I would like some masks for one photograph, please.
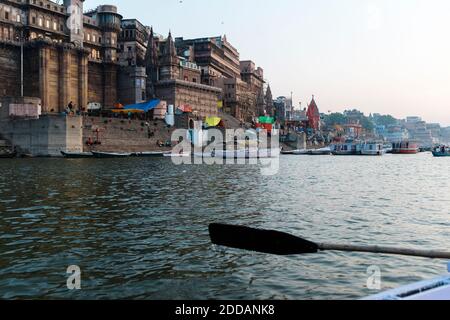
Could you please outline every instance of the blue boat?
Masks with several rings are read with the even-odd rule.
[[[441,146],[434,148],[432,151],[434,157],[450,157],[450,147],[444,146]]]

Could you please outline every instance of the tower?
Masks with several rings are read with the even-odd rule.
[[[179,75],[179,59],[176,51],[175,44],[170,31],[168,37],[165,43],[159,65],[160,66],[159,70],[159,80],[165,80],[178,79]]]
[[[64,0],[64,5],[68,14],[69,14],[69,18],[67,19],[66,26],[69,31],[70,38],[70,42],[74,44],[75,46],[79,47],[83,47],[84,36],[83,19],[83,10],[84,0]]]
[[[153,28],[151,28],[145,58],[145,64],[147,76],[147,81],[146,85],[147,93],[148,97],[155,98],[155,94],[154,85],[158,80],[159,76],[158,45],[157,41],[154,35]]]

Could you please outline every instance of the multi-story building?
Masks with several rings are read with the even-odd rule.
[[[207,85],[221,87],[222,84],[221,79],[228,78],[240,78],[240,67],[239,52],[227,40],[226,36],[217,36],[219,37],[192,39],[186,40],[182,38],[177,38],[175,41],[177,49],[180,53],[185,53],[189,51],[193,52],[193,59],[200,68],[201,70],[201,83]]]
[[[98,102],[105,106],[112,106],[117,99],[117,43],[121,17],[114,6],[101,6],[87,14],[83,14],[84,0],[65,0],[62,4],[47,0],[30,0],[14,1],[0,0],[1,33],[0,42],[0,60],[6,60],[5,72],[0,75],[0,91],[3,96],[20,96],[22,95],[41,98],[43,112],[60,112],[71,102],[80,109],[86,107],[89,102]],[[20,46],[24,48],[22,57]],[[22,73],[24,80],[20,81]]]
[[[219,99],[222,94],[222,89],[202,83],[201,78],[202,73],[201,69],[194,61],[193,57],[186,54],[179,56],[175,43],[170,32],[166,39],[162,39],[155,36],[151,29],[146,55],[147,89],[147,94],[165,100],[176,107],[186,106],[190,106],[199,117],[218,115],[218,103]]]
[[[236,118],[242,121],[250,123],[254,118],[258,116],[256,108],[257,102],[257,94],[253,91],[248,83],[243,81],[238,78],[227,78],[222,80],[224,89],[224,110]]]
[[[264,85],[265,84],[264,77],[264,70],[260,67],[257,68],[253,61],[248,60],[246,61],[241,61],[240,63],[241,75],[241,79],[249,84],[249,88],[252,92],[256,94],[257,98],[255,108],[256,108],[255,113],[257,116],[261,116],[265,115],[265,108]]]
[[[121,31],[119,37],[119,63],[123,66],[136,66],[145,67],[145,59],[148,41],[151,32],[151,28],[143,25],[141,22],[135,19],[123,19],[121,23]]]

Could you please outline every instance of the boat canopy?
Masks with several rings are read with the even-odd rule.
[[[222,119],[218,117],[207,117],[205,120],[205,124],[209,127],[216,127],[221,123]]]
[[[125,112],[129,112],[130,110],[133,112],[137,111],[138,109],[140,112],[144,112],[146,113],[154,109],[159,105],[161,101],[159,99],[155,99],[143,103],[130,105],[125,106],[123,109]]]
[[[260,118],[259,116],[259,120],[258,118],[260,124],[274,124],[275,122],[275,121],[273,117],[265,116],[261,116]]]

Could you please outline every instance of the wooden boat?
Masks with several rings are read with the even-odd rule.
[[[169,152],[138,152],[140,153],[136,153],[132,154],[132,156],[137,157],[145,157],[154,158],[158,158],[165,157],[163,156]]]
[[[432,153],[434,157],[450,157],[450,147],[442,146],[438,147],[437,147],[432,150]]]
[[[372,156],[381,156],[385,154],[386,152],[382,144],[373,142],[365,142],[367,143],[363,143],[361,149],[361,155]]]
[[[331,148],[320,148],[322,149],[309,150],[308,153],[310,155],[316,156],[323,155],[331,155]]]
[[[118,153],[100,152],[96,152],[94,151],[92,152],[95,158],[126,158],[131,156],[133,154],[129,153]]]
[[[392,153],[395,154],[418,154],[419,152],[419,147],[418,143],[414,142],[406,141],[401,141],[403,142],[399,142],[393,143],[393,149]]]
[[[64,158],[74,159],[89,158],[93,158],[94,156],[94,154],[90,152],[67,152],[61,151],[61,155],[62,154]]]
[[[405,286],[397,289],[392,290],[363,299],[364,300],[373,300],[377,301],[388,300],[398,300],[421,301],[446,301],[450,300],[450,275],[440,277],[432,280],[419,282],[414,284]]]
[[[283,150],[281,152],[282,155],[294,155],[294,151],[296,150],[291,150],[287,151]]]
[[[300,149],[298,150],[294,150],[293,153],[295,155],[308,155],[309,151],[308,153],[308,150],[304,149]]]

